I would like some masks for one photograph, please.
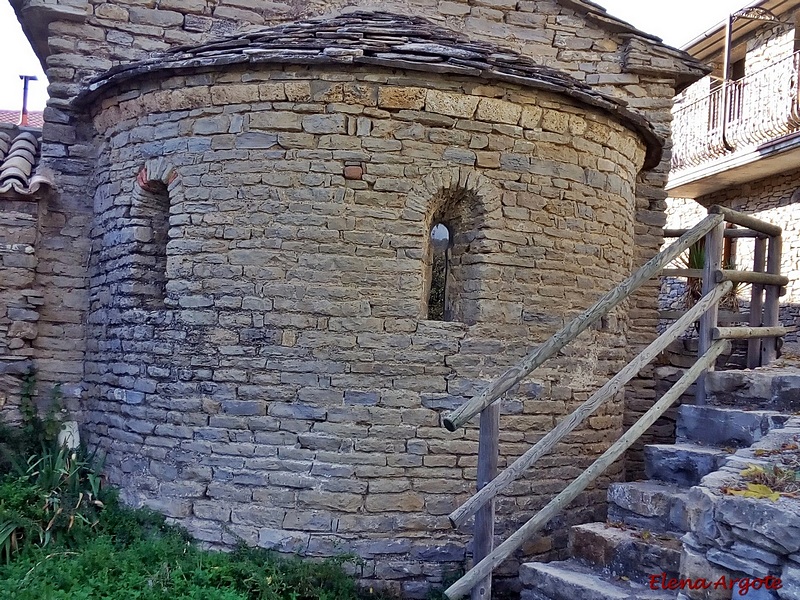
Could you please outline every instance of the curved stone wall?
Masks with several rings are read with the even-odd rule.
[[[108,475],[132,503],[151,505],[183,523],[197,537],[218,546],[239,538],[264,546],[322,556],[353,550],[366,559],[361,575],[399,581],[409,593],[436,580],[445,564],[463,565],[469,531],[451,531],[446,515],[474,490],[478,430],[473,426],[451,434],[439,426],[442,412],[457,405],[629,274],[634,252],[635,180],[646,151],[636,135],[603,114],[556,95],[515,86],[381,69],[265,67],[260,71],[229,70],[153,80],[117,90],[95,105],[93,119],[101,152],[97,165],[86,380],[90,386],[86,428],[108,453]],[[625,361],[627,312],[619,310],[503,400],[501,464],[523,452]],[[500,532],[527,519],[610,444],[622,427],[622,399],[609,404],[499,500]],[[453,231],[452,255],[459,322],[427,321],[431,225],[444,221]],[[598,517],[604,502],[602,486],[583,495],[557,525]],[[525,550],[541,556],[563,546],[566,529],[555,526]]]

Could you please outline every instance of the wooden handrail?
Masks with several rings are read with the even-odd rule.
[[[729,238],[754,238],[765,239],[767,235],[747,228],[741,229],[735,229],[727,228],[724,233],[724,237]],[[676,238],[680,237],[690,230],[688,229],[664,229],[664,238]]]
[[[703,269],[675,268],[670,268],[668,269],[663,269],[660,275],[664,277],[679,277],[694,278],[698,279],[703,277]]]
[[[722,268],[722,256],[724,249],[724,236],[725,224],[720,224],[712,229],[706,236],[704,242],[704,262],[702,284],[702,294],[704,295],[710,292],[716,285],[713,278],[714,272]],[[704,355],[712,345],[711,328],[717,327],[719,306],[714,305],[702,315],[699,323],[698,340],[698,352],[700,356]],[[695,404],[702,407],[706,402],[706,373],[702,372],[695,387]]]
[[[631,446],[637,441],[640,436],[678,400],[703,372],[711,366],[720,355],[730,351],[730,342],[721,340],[713,343],[706,353],[680,378],[668,392],[645,413],[626,433],[566,488],[525,524],[445,591],[445,595],[451,600],[459,599],[468,593],[476,583],[482,580],[515,551],[533,534],[540,530],[551,519],[571,502],[593,481],[598,477]]]
[[[552,450],[559,442],[599,408],[608,399],[612,397],[619,391],[648,364],[674,341],[712,305],[718,303],[733,287],[733,283],[728,282],[718,285],[710,294],[703,297],[679,319],[579,407],[501,473],[481,489],[459,508],[448,516],[454,527],[460,526],[471,516],[520,476],[540,458]]]
[[[789,283],[789,278],[785,276],[753,271],[719,270],[714,272],[714,282],[719,283],[725,281],[729,281],[739,283],[746,283],[777,286],[787,286]]]
[[[782,291],[776,286],[767,286],[765,290],[764,312],[762,325],[766,327],[776,327],[779,323],[779,314],[780,310],[779,299]],[[780,275],[782,248],[782,238],[780,233],[768,239],[768,246],[766,272],[772,275]],[[777,359],[777,339],[762,339],[762,364],[767,364]]]
[[[626,299],[636,290],[658,273],[683,252],[702,238],[709,231],[723,222],[723,216],[710,214],[678,240],[661,252],[599,300],[590,308],[571,321],[543,344],[538,347],[515,366],[506,371],[487,386],[481,394],[468,401],[443,419],[444,426],[450,431],[455,431],[521,381],[529,374]]]
[[[775,327],[716,327],[711,330],[711,335],[713,340],[726,339],[730,340],[735,339],[746,339],[771,338],[783,337],[789,333],[793,332],[795,328]]]
[[[778,236],[782,235],[782,228],[778,226],[768,223],[750,215],[734,210],[717,205],[713,205],[708,210],[708,214],[718,214],[723,216],[727,222],[735,224],[769,236]]]
[[[730,339],[761,338],[764,342],[764,359],[768,360],[777,347],[772,341],[789,331],[777,326],[778,296],[788,279],[780,275],[781,228],[740,212],[716,206],[709,208],[709,215],[690,230],[665,230],[665,237],[679,233],[681,237],[527,355],[522,361],[499,376],[479,394],[445,417],[442,423],[453,432],[481,412],[478,492],[448,517],[456,528],[476,513],[476,535],[473,555],[477,564],[444,593],[451,599],[459,598],[471,590],[473,600],[483,600],[490,594],[492,570],[569,503],[623,453],[696,381],[698,405],[705,402],[705,376],[721,353],[730,351]],[[627,298],[647,281],[661,273],[673,276],[702,277],[703,297],[660,336],[586,401],[498,476],[487,483],[487,474],[496,469],[499,434],[497,399]],[[521,528],[495,549],[491,550],[494,498],[593,413],[675,340],[699,317],[700,321],[700,358],[670,390],[586,470]],[[768,289],[763,327],[718,327],[719,301],[733,290],[736,282],[753,282],[754,293],[760,284]],[[755,237],[756,257],[753,271],[722,270],[723,238]],[[666,269],[669,263],[703,238],[706,258],[703,269]],[[767,273],[763,273],[763,253],[768,243]],[[724,221],[740,225],[747,229],[725,229]],[[760,320],[760,315],[750,315],[751,321]]]
[[[734,323],[741,323],[748,322],[750,318],[750,312],[737,312],[720,310],[718,316],[718,322],[724,325],[728,325]],[[676,320],[683,316],[686,312],[685,310],[668,310],[664,311],[659,311],[659,319],[668,320]]]
[[[751,288],[750,314],[748,322],[751,327],[760,327],[762,323],[763,313],[764,287],[758,284],[753,284]],[[754,261],[753,272],[764,272],[766,267],[767,238],[754,240]],[[747,368],[756,368],[761,365],[762,340],[758,338],[748,340],[747,363]]]

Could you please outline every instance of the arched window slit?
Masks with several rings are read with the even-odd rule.
[[[452,320],[452,312],[448,304],[448,277],[450,273],[450,267],[449,262],[452,237],[450,230],[445,224],[438,222],[431,227],[430,235],[431,239],[430,291],[428,301],[428,320],[447,321]]]

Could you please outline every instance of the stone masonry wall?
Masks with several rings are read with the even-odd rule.
[[[730,188],[697,199],[703,205],[718,204],[753,215],[783,228],[783,241],[781,273],[789,278],[790,282],[786,289],[787,293],[781,299],[780,322],[788,327],[794,327],[800,324],[800,223],[796,217],[797,204],[800,199],[800,169]],[[753,260],[753,240],[741,239],[736,242],[736,263],[743,268],[752,268]],[[786,336],[786,340],[793,343],[798,342],[797,333],[793,332]],[[749,292],[749,288],[745,288],[745,295]]]
[[[229,545],[238,537],[262,546],[320,556],[353,550],[367,560],[361,575],[394,581],[408,595],[421,598],[447,565],[463,566],[469,531],[453,532],[446,517],[474,488],[478,431],[472,426],[450,434],[440,426],[441,411],[454,407],[630,273],[634,255],[635,179],[645,153],[636,136],[607,117],[550,94],[426,74],[424,79],[397,71],[288,67],[257,72],[229,71],[141,82],[106,99],[93,112],[101,153],[97,164],[86,382],[90,385],[86,424],[91,442],[108,450],[108,475],[131,502],[153,506],[186,525],[195,536],[214,545]],[[505,400],[501,425],[502,465],[524,451],[622,365],[627,355],[627,315],[619,310]],[[604,450],[622,429],[622,402],[618,399],[599,412],[499,500],[499,533],[523,522]],[[425,320],[430,230],[434,216],[451,204],[471,221],[467,229],[454,228],[454,245],[470,245],[460,264],[464,295],[473,307],[469,323]],[[558,556],[568,524],[603,515],[604,485],[622,474],[618,464],[525,550],[530,554]],[[156,263],[158,228],[150,196],[169,198],[165,309],[147,309],[160,291],[143,275]]]
[[[88,238],[87,213],[88,207],[81,183],[90,167],[89,150],[75,131],[81,126],[68,103],[86,79],[106,69],[181,44],[198,43],[241,27],[287,21],[305,16],[334,13],[346,7],[367,5],[359,0],[339,2],[261,3],[251,0],[190,0],[83,2],[79,0],[13,0],[34,39],[45,23],[50,23],[48,33],[40,33],[35,47],[48,49],[47,68],[52,98],[46,113],[44,161],[62,176],[60,201],[68,212],[56,211],[57,219],[48,229],[60,251],[56,260],[76,269],[89,259],[86,246],[73,243],[72,233]],[[675,90],[701,75],[703,71],[679,52],[652,43],[582,2],[547,0],[517,2],[428,0],[385,2],[380,8],[406,14],[420,14],[478,40],[494,42],[513,49],[628,101],[632,109],[644,115],[666,139],[669,135],[670,111]],[[636,226],[634,232],[634,267],[652,257],[661,246],[670,148],[668,143],[660,166],[639,176],[636,189]],[[67,382],[74,393],[80,395],[79,363],[73,356],[83,348],[80,319],[66,323],[61,337],[47,336],[47,346],[64,359],[41,365],[50,372],[45,376]],[[628,341],[631,356],[654,338],[657,323],[656,300],[659,286],[653,281],[633,297],[629,305],[631,320]],[[651,371],[647,369],[627,387],[627,426],[651,405],[655,395]],[[86,295],[85,281],[78,272],[50,280],[51,289]],[[629,458],[633,478],[642,470],[639,450]],[[56,292],[51,299],[54,312],[65,308]],[[71,221],[63,233],[67,213]]]
[[[795,34],[794,15],[784,15],[780,18],[787,22],[761,28],[758,33],[746,42],[745,67],[745,75],[751,74],[771,65],[777,60],[790,56],[795,50],[794,46]]]
[[[710,584],[705,590],[686,588],[678,595],[679,600],[729,600],[743,597],[767,600],[791,600],[800,596],[800,502],[791,493],[777,498],[753,498],[730,494],[726,488],[744,489],[748,482],[740,475],[745,469],[756,466],[769,472],[776,466],[786,471],[794,468],[797,460],[797,448],[800,441],[800,418],[788,419],[784,427],[775,429],[751,447],[739,450],[727,460],[722,469],[703,478],[700,484],[690,490],[687,502],[690,532],[682,538],[681,578],[689,580],[703,579]],[[727,586],[713,584],[727,580]]]
[[[4,422],[17,422],[20,416],[17,410],[22,377],[32,370],[32,358],[35,352],[33,345],[38,335],[42,294],[37,288],[35,271],[37,264],[36,246],[39,217],[39,199],[10,195],[0,198],[0,299],[0,414]]]

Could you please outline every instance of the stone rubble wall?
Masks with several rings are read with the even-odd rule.
[[[683,600],[728,600],[741,597],[751,597],[766,600],[791,600],[800,597],[800,499],[785,497],[776,500],[747,498],[723,493],[722,488],[729,486],[736,487],[742,484],[741,471],[751,465],[768,466],[773,459],[768,453],[786,444],[797,444],[800,440],[800,419],[793,418],[781,429],[775,429],[752,447],[737,451],[721,470],[707,476],[690,491],[687,505],[691,532],[685,536],[681,564],[681,578],[712,581],[742,579],[770,581],[770,586],[763,585],[758,589],[712,587],[706,591],[684,589],[678,597]],[[780,589],[773,584],[776,579],[782,580]]]
[[[349,6],[365,6],[359,1],[260,4],[254,0],[166,0],[133,4],[121,1],[87,3],[79,0],[22,0],[17,3],[24,20],[25,10],[30,8],[29,31],[49,22],[49,37],[36,47],[49,47],[48,74],[52,99],[46,113],[44,161],[60,175],[61,192],[47,227],[49,242],[59,247],[55,260],[69,266],[70,273],[47,281],[53,311],[65,308],[70,315],[74,309],[63,304],[62,295],[75,293],[87,297],[86,279],[74,271],[88,262],[88,222],[92,210],[85,197],[86,176],[92,164],[91,151],[78,133],[82,123],[71,111],[69,101],[80,89],[81,81],[112,66],[179,45],[199,43],[242,27],[276,23],[308,16],[336,13]],[[462,2],[450,0],[391,1],[380,8],[404,14],[419,14],[473,37],[515,49],[543,64],[564,70],[603,91],[628,100],[631,107],[651,121],[662,136],[669,137],[670,111],[676,88],[703,75],[696,65],[687,65],[684,55],[640,37],[571,0],[544,0],[516,2]],[[669,167],[669,144],[659,167],[639,176],[637,187],[634,267],[645,262],[660,249],[666,195],[664,188]],[[83,349],[85,333],[80,318],[67,321],[60,336],[47,334],[47,345],[60,360],[41,364],[47,379],[62,381],[69,396],[81,396],[81,360],[75,356]],[[652,282],[639,291],[629,302],[631,321],[628,340],[631,357],[654,338],[657,324],[657,282]],[[648,367],[627,388],[625,425],[629,425],[650,406],[655,396],[651,372]],[[633,478],[642,470],[641,449],[644,439],[630,455],[629,464]]]
[[[0,416],[4,422],[16,423],[20,417],[18,410],[22,377],[29,373],[33,367],[32,359],[36,351],[34,346],[39,332],[40,308],[43,302],[43,296],[36,283],[36,270],[38,258],[36,253],[39,212],[38,198],[0,198],[0,291]]]
[[[447,566],[460,567],[467,555],[468,531],[453,532],[446,517],[474,488],[478,430],[473,426],[450,434],[440,426],[441,411],[455,407],[630,273],[634,260],[635,182],[645,151],[637,136],[606,116],[547,93],[439,76],[363,69],[287,68],[245,72],[236,69],[141,82],[102,101],[93,113],[99,147],[90,273],[92,290],[86,370],[89,441],[108,451],[108,475],[132,503],[152,506],[183,523],[199,540],[227,546],[239,537],[262,546],[322,556],[354,550],[367,561],[360,576],[388,580],[410,597],[422,597]],[[505,400],[501,426],[502,465],[523,452],[626,362],[629,330],[626,312],[618,310]],[[603,408],[498,501],[499,532],[507,532],[528,518],[615,440],[622,428],[622,398]],[[470,245],[461,275],[472,316],[461,323],[425,320],[430,228],[435,214],[453,202],[470,225],[454,232],[454,249]],[[155,289],[142,281],[155,233],[136,189],[155,180],[166,186],[170,210],[165,309],[145,309]],[[620,463],[526,549],[527,554],[557,556],[566,541],[565,525],[603,516],[605,484],[622,476]]]

